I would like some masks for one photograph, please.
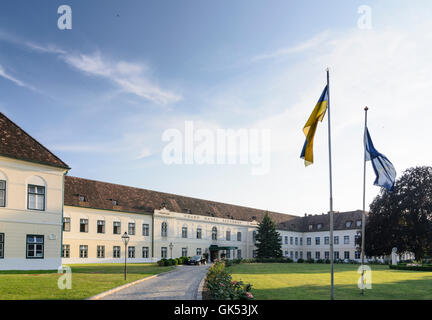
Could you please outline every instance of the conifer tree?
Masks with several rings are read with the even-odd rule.
[[[282,257],[282,252],[281,248],[282,242],[279,234],[276,230],[276,225],[269,215],[267,211],[265,216],[259,225],[256,236],[257,258],[278,258]]]

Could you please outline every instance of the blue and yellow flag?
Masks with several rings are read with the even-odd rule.
[[[322,121],[325,115],[328,105],[328,86],[326,85],[323,92],[310,116],[303,129],[304,135],[305,133],[306,138],[301,154],[300,158],[304,159],[305,167],[313,163],[313,143],[314,137],[318,123],[318,121]]]

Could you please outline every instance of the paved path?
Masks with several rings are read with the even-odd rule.
[[[206,274],[210,265],[208,263],[207,265],[195,266],[184,265],[176,267],[174,271],[167,273],[152,279],[147,280],[104,297],[102,300],[196,300],[198,287],[201,281]]]

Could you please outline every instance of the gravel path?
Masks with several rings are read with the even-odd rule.
[[[191,266],[187,265],[177,266],[175,270],[152,279],[147,280],[102,298],[102,300],[196,300],[198,287],[201,281],[205,276],[210,265],[195,266]]]

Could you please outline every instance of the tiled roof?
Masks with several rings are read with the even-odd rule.
[[[316,215],[306,215],[303,217],[297,217],[294,219],[280,223],[277,228],[284,230],[304,232],[329,231],[329,227],[330,223],[329,218],[329,214],[318,214]],[[359,229],[356,225],[356,220],[361,220],[362,216],[362,210],[355,210],[357,211],[339,212],[334,212],[334,230],[340,230]],[[345,226],[347,221],[352,222],[350,227]],[[308,229],[311,224],[312,229]],[[321,228],[317,227],[321,224]]]
[[[85,207],[97,209],[102,209],[123,211],[137,213],[152,213],[155,209],[159,209],[164,206],[169,210],[174,212],[187,213],[229,219],[233,219],[247,221],[261,221],[266,211],[252,208],[199,199],[172,194],[109,183],[74,177],[65,176],[65,194],[64,201],[65,205]],[[273,220],[278,223],[295,218],[297,216],[273,212],[268,212]],[[80,194],[87,201],[79,201]],[[116,206],[113,202],[114,199],[118,202]]]
[[[0,156],[4,156],[21,160],[68,169],[69,169],[68,165],[56,156],[17,125],[4,115],[5,114],[0,113]]]
[[[64,205],[73,206],[138,213],[153,213],[155,209],[159,209],[165,206],[169,211],[245,221],[261,221],[267,211],[252,208],[199,199],[172,194],[92,180],[75,177],[65,176],[65,188]],[[268,213],[277,224],[278,229],[301,232],[320,231],[329,231],[329,214],[315,215],[309,215],[302,217],[274,212]],[[355,222],[361,218],[361,210],[346,212],[334,212],[334,230],[356,229]],[[353,221],[350,229],[345,226],[346,221]],[[317,229],[317,224],[322,224],[321,229]],[[313,225],[313,230],[309,230],[309,224]],[[80,202],[80,195],[84,201]]]

